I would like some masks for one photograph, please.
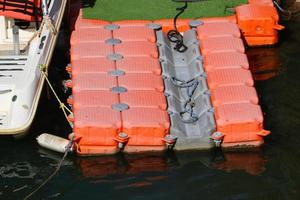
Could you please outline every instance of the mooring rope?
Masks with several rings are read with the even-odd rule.
[[[62,166],[63,163],[68,154],[71,150],[73,146],[74,142],[74,138],[71,138],[71,139],[67,146],[66,147],[65,153],[64,154],[58,165],[53,173],[41,184],[33,191],[24,198],[24,200],[28,200],[29,199],[43,187],[57,174]]]
[[[72,116],[73,116],[73,112],[62,102],[57,94],[54,89],[51,83],[48,78],[46,71],[46,65],[40,65],[40,70],[46,81],[48,85],[55,97],[58,102],[60,107],[62,110],[65,117],[69,123],[72,128],[72,125],[70,121],[68,120],[68,116],[67,112]]]
[[[57,33],[57,31],[54,25],[53,24],[52,20],[49,15],[45,15],[47,16],[43,16],[43,19],[40,27],[38,31],[38,35],[40,35],[44,26],[46,26],[49,31],[53,34],[56,35]]]
[[[24,198],[24,200],[25,200],[29,199],[43,187],[58,173],[69,152],[72,150],[74,142],[74,136],[72,136],[67,146],[66,147],[64,154],[58,165],[53,173],[41,184],[33,191]],[[72,128],[72,125],[70,121],[68,120],[68,116],[67,112],[73,116],[73,112],[62,102],[57,94],[54,89],[51,83],[48,78],[46,71],[47,68],[46,65],[40,65],[40,69],[41,73],[44,77],[49,87],[54,95],[60,106],[65,117],[69,123],[69,124]]]

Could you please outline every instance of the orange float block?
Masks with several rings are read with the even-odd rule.
[[[128,92],[120,94],[120,102],[128,104],[130,108],[135,107],[145,107],[154,108],[158,109],[165,110],[167,109],[167,105],[166,98],[162,93],[156,91],[142,90],[129,90]]]
[[[266,45],[271,45],[277,43],[278,39],[278,30],[282,30],[284,27],[278,24],[279,18],[277,11],[275,7],[271,6],[252,4],[243,5],[236,8],[236,13],[238,24],[249,46],[253,46]]]
[[[274,6],[273,0],[248,0],[249,5],[250,4],[265,5],[270,6]]]
[[[197,31],[198,37],[199,39],[203,39],[213,37],[237,37],[237,38],[241,37],[241,35],[239,27],[235,23],[223,21],[205,21],[203,25],[198,26]]]
[[[96,19],[83,19],[80,15],[76,21],[75,26],[75,30],[79,29],[92,28],[97,28],[104,27],[106,25],[110,24],[110,22],[102,20]]]
[[[150,56],[154,58],[158,58],[158,52],[157,47],[155,43],[151,43],[147,41],[126,41],[119,44],[114,47],[116,53],[123,55],[124,57],[131,56]]]
[[[157,150],[161,150],[165,148],[165,144],[163,140],[165,136],[169,131],[170,126],[169,117],[167,112],[159,109],[151,108],[137,108],[131,107],[130,109],[122,112],[123,130],[129,137],[128,145],[125,150],[130,152],[134,151]],[[147,150],[147,146],[152,148],[148,149]]]
[[[213,23],[220,22],[224,22],[228,23],[226,22],[236,23],[236,17],[234,16],[228,16],[226,17],[214,17],[204,18],[200,18],[197,20],[203,21],[205,23]]]
[[[76,143],[75,146],[77,154],[77,155],[82,156],[89,156],[109,154],[114,154],[118,152],[117,144],[115,145],[104,146],[98,145],[84,145]]]
[[[107,74],[110,71],[115,70],[115,66],[114,62],[109,60],[105,57],[92,57],[90,58],[83,58],[75,60],[72,61],[71,71],[73,77],[76,76],[81,73],[95,73],[93,72],[99,73],[103,73]]]
[[[157,20],[153,22],[156,24],[160,24],[162,27],[163,32],[167,33],[168,31],[176,29],[174,27],[174,23],[173,19],[160,19],[162,20]],[[189,22],[192,20],[190,19],[178,19],[177,22],[177,28],[179,32],[184,32],[190,29]]]
[[[204,60],[204,67],[206,72],[208,72],[212,71],[216,69],[233,68],[240,68],[249,69],[249,63],[246,54],[238,52],[222,52],[220,53],[212,53],[205,55]]]
[[[150,57],[124,57],[123,59],[116,62],[116,65],[117,69],[125,71],[127,73],[152,73],[158,75],[160,75],[162,70],[159,62],[158,59],[157,59]]]
[[[164,85],[161,76],[160,76],[153,74],[126,74],[126,75],[118,77],[118,85],[126,88],[129,90],[150,90],[154,91],[163,92],[164,90]]]
[[[80,148],[76,150],[81,153],[80,146],[111,146],[110,148],[116,150],[117,147],[115,139],[121,128],[121,117],[120,112],[114,110],[110,108],[102,107],[84,107],[86,108],[74,109],[74,128],[73,130],[75,134],[76,140],[79,147]]]
[[[250,72],[251,71],[240,68],[230,68],[226,69],[217,69],[207,74],[207,81],[210,89],[212,90],[218,87],[224,86],[237,85],[241,85],[252,86],[254,85],[254,81]]]
[[[83,28],[73,31],[72,34],[70,42],[71,45],[73,45],[77,43],[90,42],[95,42],[95,43],[100,41],[102,42],[106,42],[104,41],[112,37],[112,32],[108,30],[107,30],[102,26],[95,28]]]
[[[258,104],[259,100],[255,89],[256,88],[243,85],[232,85],[234,86],[230,86],[218,87],[211,91],[211,97],[212,103],[214,107],[217,107],[224,104],[243,103],[249,103]]]
[[[85,43],[79,43],[71,47],[71,61],[82,58],[101,57],[105,57],[109,54],[113,52],[113,47],[110,45],[105,44],[105,42],[97,42],[99,43],[91,42],[89,42]]]
[[[116,86],[117,86],[117,79],[114,77],[110,76],[106,74],[100,73],[81,73],[83,74],[79,74],[75,77],[73,77],[72,82],[72,92],[75,93],[79,91],[86,90],[108,90],[113,87]]]
[[[120,28],[113,31],[114,38],[121,39],[119,40],[126,41],[148,41],[154,43],[156,42],[156,38],[154,30],[150,29],[147,25],[151,23],[151,21],[143,20],[132,20],[128,21],[118,21],[113,23],[116,24],[120,26]]]
[[[201,40],[201,41],[200,47],[202,55],[206,55],[209,53],[228,52],[239,52],[244,53],[245,51],[244,45],[242,40],[240,38],[232,37],[218,37],[214,38],[208,38]]]
[[[258,142],[262,142],[262,136],[265,136],[269,134],[269,131],[265,131],[263,128],[263,114],[259,105],[248,103],[237,103],[233,104],[226,104],[218,106],[215,110],[215,115],[217,126],[217,130],[223,134],[224,136],[223,144],[228,143],[244,143],[257,141]]]
[[[73,99],[73,104],[72,108],[76,110],[76,109],[84,107],[105,107],[110,108],[112,104],[115,104],[119,102],[119,98],[118,94],[112,92],[108,89],[109,90],[84,90],[79,92],[75,92],[74,91],[72,101]]]

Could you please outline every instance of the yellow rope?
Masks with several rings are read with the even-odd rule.
[[[69,123],[72,128],[72,124],[68,119],[68,112],[69,114],[69,115],[73,116],[73,112],[62,102],[57,94],[54,89],[48,78],[46,71],[47,68],[46,65],[41,64],[40,66],[40,70],[46,81],[52,92],[57,100],[59,104],[59,106],[62,110],[63,113],[65,117]]]
[[[38,35],[40,36],[43,28],[45,25],[49,31],[50,30],[51,33],[55,35],[57,34],[57,31],[53,24],[52,19],[48,16],[43,16],[43,18],[42,22],[38,31]]]

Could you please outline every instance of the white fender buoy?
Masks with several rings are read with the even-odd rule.
[[[66,150],[68,145],[70,142],[71,141],[64,138],[49,134],[45,133],[44,133],[40,135],[36,138],[36,139],[39,145],[43,147],[57,152],[64,153],[65,153]]]

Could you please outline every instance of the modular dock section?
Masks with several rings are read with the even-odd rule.
[[[76,137],[77,153],[81,155],[110,154],[121,150],[129,152],[159,151],[168,148],[173,148],[177,150],[206,149],[221,145],[223,147],[260,146],[263,142],[263,137],[269,134],[263,127],[263,114],[258,99],[242,39],[242,34],[251,45],[264,41],[264,45],[277,41],[277,31],[280,27],[274,17],[261,14],[256,17],[251,14],[260,12],[261,8],[256,11],[255,7],[261,6],[276,11],[272,4],[268,1],[251,1],[246,5],[237,8],[237,16],[228,17],[178,21],[178,28],[183,35],[183,40],[188,49],[182,54],[174,49],[174,45],[167,37],[167,32],[173,28],[173,20],[163,20],[153,21],[139,20],[108,22],[102,20],[82,19],[81,14],[77,19],[71,39],[71,64],[67,68],[72,78],[65,84],[72,89],[72,96],[67,100],[72,107],[74,115],[70,117],[74,124],[73,130]],[[272,34],[264,34],[264,30],[257,34],[251,35],[248,27],[242,26],[248,21],[259,26],[261,22],[268,21],[274,25]],[[267,24],[266,30],[271,27]]]

